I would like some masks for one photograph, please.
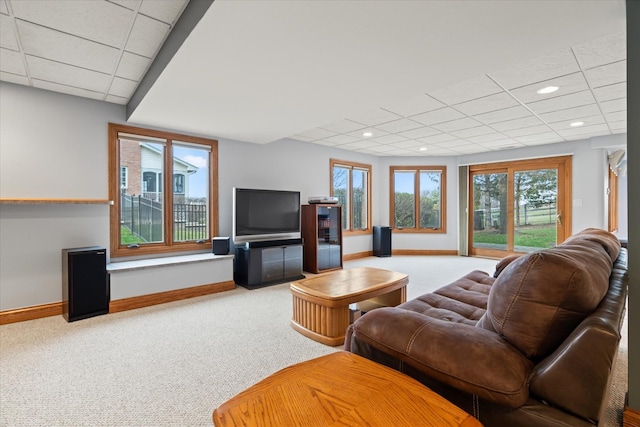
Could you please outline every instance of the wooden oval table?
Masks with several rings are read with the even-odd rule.
[[[307,426],[311,427],[338,426],[403,427],[444,427],[453,426],[474,427],[481,426],[479,421],[411,377],[365,358],[345,351],[340,351],[288,367],[275,373],[222,404],[213,413],[213,424],[218,427],[288,427]]]
[[[293,296],[293,317],[290,325],[299,332],[308,337],[324,344],[335,346],[343,344],[346,330],[350,322],[349,304],[365,302],[368,307],[395,306],[406,301],[406,286],[409,280],[406,274],[375,268],[362,267],[351,269],[334,271],[290,283],[290,290]]]

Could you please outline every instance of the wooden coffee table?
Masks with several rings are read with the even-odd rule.
[[[216,427],[255,426],[273,427],[288,426],[321,426],[422,427],[440,427],[455,426],[472,427],[481,426],[479,421],[414,379],[402,373],[349,352],[340,351],[331,354],[294,365],[277,372],[237,395],[221,405],[213,412],[213,422]]]
[[[406,274],[376,268],[363,267],[345,270],[338,270],[290,283],[290,288],[293,298],[293,316],[290,325],[305,336],[327,345],[336,346],[344,342],[346,329],[349,325],[349,304],[365,302],[370,306],[394,306],[406,301],[406,286],[409,280]]]

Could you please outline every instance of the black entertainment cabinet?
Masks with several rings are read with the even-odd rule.
[[[236,284],[251,289],[304,278],[302,271],[303,256],[302,239],[286,239],[280,240],[249,242],[242,246],[236,246],[235,250],[234,271],[234,280]]]

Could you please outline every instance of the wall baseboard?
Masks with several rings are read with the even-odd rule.
[[[623,427],[640,427],[640,411],[630,408],[627,405],[624,410],[623,417]]]
[[[232,281],[226,281],[217,283],[198,286],[133,297],[111,301],[109,307],[109,312],[111,313],[135,309],[185,299],[197,297],[234,289],[236,284]]]
[[[54,316],[63,314],[63,302],[57,302],[35,306],[3,311],[0,312],[0,325],[1,325],[19,322]]]
[[[185,299],[207,295],[233,289],[235,288],[235,283],[231,281],[217,283],[169,291],[146,295],[111,301],[109,305],[109,312],[111,313],[129,310]],[[13,323],[60,315],[63,314],[63,302],[56,302],[48,304],[3,311],[0,312],[0,325]]]
[[[343,261],[349,261],[368,257],[373,256],[373,252],[371,251],[364,251],[366,252],[362,252],[356,253],[343,255]]]

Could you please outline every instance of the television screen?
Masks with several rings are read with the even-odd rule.
[[[286,239],[293,238],[300,238],[300,192],[294,191],[267,190],[234,188],[233,239],[235,244],[253,241]]]

